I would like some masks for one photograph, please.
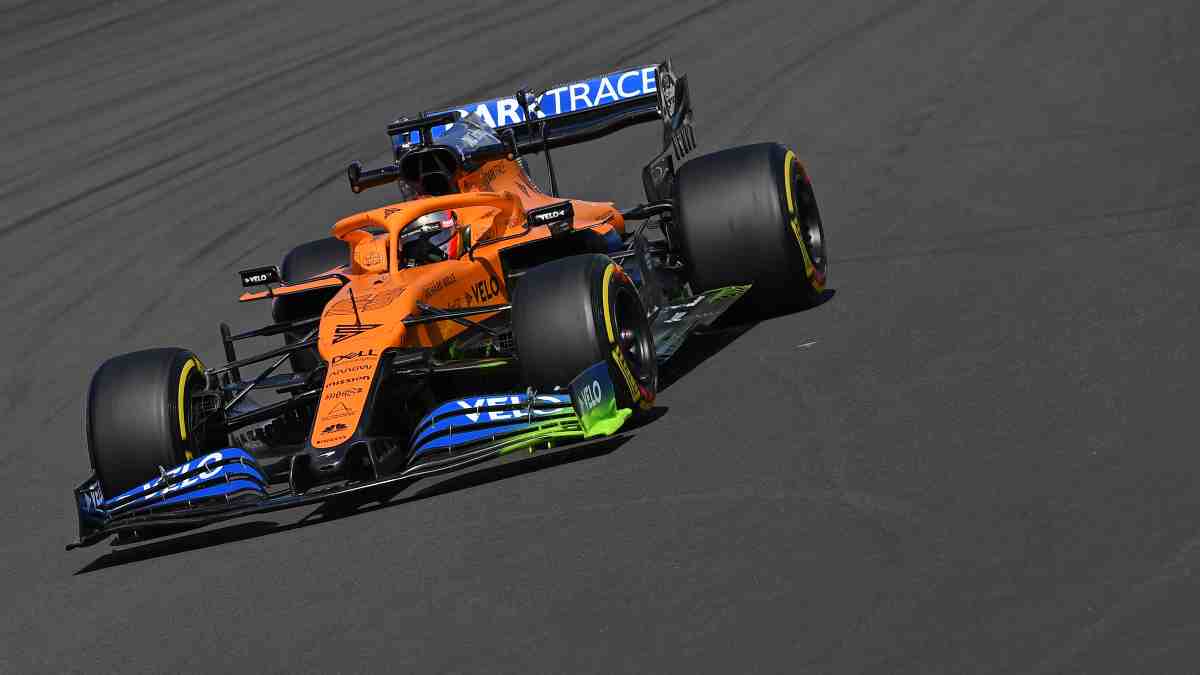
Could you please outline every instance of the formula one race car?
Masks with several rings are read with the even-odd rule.
[[[93,376],[85,405],[85,434],[94,475],[75,490],[80,524],[78,547],[115,535],[124,542],[235,517],[360,495],[524,450],[553,447],[609,436],[654,405],[659,367],[694,329],[710,323],[736,302],[750,312],[769,313],[813,303],[825,289],[826,251],[821,221],[807,172],[792,152],[777,144],[750,144],[675,164],[695,147],[687,83],[667,62],[445,111],[400,119],[389,125],[395,161],[368,171],[355,161],[347,170],[352,191],[398,184],[406,200],[350,216],[333,225],[332,237],[300,245],[277,266],[242,271],[243,301],[271,300],[273,324],[238,334],[220,325],[227,364],[207,369],[192,352],[176,348],[153,349],[110,358]],[[631,209],[560,197],[550,150],[594,139],[644,121],[663,123],[663,148],[642,171],[647,202]],[[250,358],[236,355],[236,342],[274,336],[284,343]],[[543,154],[549,175],[549,194],[530,178],[526,155]],[[267,366],[251,378],[242,371],[260,362]]]

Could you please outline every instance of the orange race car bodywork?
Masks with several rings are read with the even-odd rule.
[[[90,545],[115,534],[124,537],[334,500],[459,469],[519,450],[550,447],[615,434],[630,416],[653,407],[659,364],[668,360],[692,331],[717,319],[755,284],[738,275],[694,290],[675,223],[675,163],[695,148],[686,78],[673,74],[669,62],[612,73],[545,90],[397,120],[389,125],[395,161],[367,172],[356,161],[347,170],[352,191],[391,185],[407,190],[406,199],[351,215],[332,225],[331,237],[295,247],[280,265],[241,271],[245,301],[272,299],[273,324],[236,334],[220,324],[226,364],[206,369],[194,353],[176,347],[114,356],[96,371],[84,411],[92,476],[75,490],[80,526],[77,546]],[[632,125],[660,122],[663,146],[641,172],[647,202],[622,212],[611,203],[561,198],[549,151],[599,138]],[[285,344],[239,359],[235,342],[282,335]],[[527,173],[526,155],[544,156],[550,189],[539,188]],[[127,414],[129,406],[107,405],[151,388],[162,395],[138,398],[160,408]],[[243,379],[242,368],[267,364],[251,378]],[[276,401],[256,402],[253,392],[274,393]],[[292,269],[293,254],[309,262]],[[782,221],[773,223],[773,235],[785,231]],[[289,359],[292,372],[274,373]],[[787,208],[795,213],[789,182]]]
[[[501,374],[523,368],[514,348],[515,330],[509,325],[515,284],[525,272],[548,261],[585,253],[611,257],[612,274],[638,286],[647,317],[656,317],[668,302],[683,295],[680,287],[653,283],[650,258],[666,256],[667,242],[650,244],[643,234],[631,237],[625,221],[668,218],[672,161],[695,148],[685,78],[673,75],[669,63],[628,70],[549,90],[536,97],[522,90],[515,99],[500,99],[445,112],[398,119],[388,126],[396,158],[391,164],[365,172],[357,161],[347,169],[352,191],[394,184],[408,185],[413,198],[348,216],[334,224],[331,235],[346,247],[336,267],[283,280],[277,267],[243,272],[243,285],[284,284],[241,296],[244,301],[274,298],[276,310],[292,296],[308,294],[322,303],[313,333],[289,349],[314,348],[321,364],[317,394],[302,453],[317,481],[345,473],[347,453],[366,444],[375,476],[391,460],[377,461],[375,446],[382,426],[393,436],[432,422],[405,417],[437,400],[412,401],[393,390],[385,398],[403,411],[375,415],[382,382],[468,372],[466,386],[426,387],[443,400],[481,387],[526,388],[520,377],[505,379]],[[662,151],[644,168],[643,179],[650,204],[622,213],[613,204],[560,198],[549,150],[598,138],[630,125],[660,121],[664,130]],[[433,214],[448,218],[454,233],[438,259],[416,261],[403,252],[412,227]],[[619,349],[611,349],[608,367],[620,400],[644,410],[653,405],[654,384],[634,375]],[[675,320],[657,327],[667,339],[658,357],[665,360],[700,319]],[[712,317],[738,297],[735,292],[711,295],[703,307],[692,304],[674,314]],[[524,155],[544,155],[549,173],[549,194],[529,177]],[[222,333],[231,365],[209,373],[240,375],[232,344],[241,337]],[[525,395],[509,394],[510,402],[550,399],[528,387]],[[427,450],[414,446],[405,460],[394,448],[384,453],[411,463]],[[239,425],[258,412],[232,418]],[[247,388],[263,387],[264,374]],[[555,382],[555,390],[564,391],[569,382]],[[633,263],[632,279],[621,267]],[[606,293],[602,315],[610,312]]]
[[[332,235],[347,243],[347,266],[336,270],[344,283],[321,315],[317,346],[322,357],[329,365],[311,438],[313,448],[331,448],[349,439],[357,428],[383,353],[392,348],[438,348],[470,327],[453,321],[439,321],[407,325],[404,319],[423,314],[422,306],[454,310],[507,304],[511,299],[501,254],[507,249],[552,237],[549,227],[530,224],[527,212],[564,202],[541,192],[515,160],[501,159],[486,163],[480,170],[461,176],[458,193],[389,205],[350,216],[333,225]],[[402,228],[425,214],[451,210],[460,227],[455,246],[464,241],[477,242],[469,254],[422,266],[400,268],[398,239]],[[574,212],[573,231],[590,230],[603,239],[618,241],[626,223],[614,204],[569,200]],[[242,295],[242,300],[249,301],[309,290],[313,285],[301,285]],[[499,312],[473,315],[473,321],[485,321]],[[317,288],[330,286],[330,280],[310,282]],[[385,232],[371,235],[366,228],[379,228]]]

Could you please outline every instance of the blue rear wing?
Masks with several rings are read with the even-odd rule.
[[[416,118],[402,118],[388,126],[397,158],[407,145],[420,142],[424,132],[426,143],[437,138],[448,128],[446,113],[473,114],[503,135],[508,131],[520,154],[534,153],[596,139],[632,125],[658,121],[663,124],[664,153],[673,147],[678,158],[695,147],[691,127],[691,109],[685,76],[676,76],[668,62],[632,68],[555,86],[538,93],[522,90],[511,96],[492,99],[421,114]]]
[[[644,101],[656,99],[656,64],[628,70],[615,72],[585,80],[552,87],[539,94],[529,94],[526,100],[533,119],[556,118],[569,113],[591,110],[605,106],[640,100]],[[466,115],[473,113],[492,127],[499,129],[509,128],[526,123],[527,117],[526,108],[521,105],[518,94],[453,108]]]
[[[549,150],[598,139],[630,126],[657,121],[662,125],[663,149],[644,166],[642,173],[645,192],[650,203],[667,200],[672,193],[675,173],[674,163],[695,148],[690,97],[686,76],[675,74],[669,61],[623,70],[552,87],[537,94],[523,89],[514,95],[472,103],[395,120],[388,125],[395,161],[377,168],[367,169],[355,160],[346,169],[352,193],[396,182],[406,173],[401,161],[419,148],[437,145],[437,141],[461,116],[472,115],[494,128],[502,142],[472,152],[477,161],[542,152],[546,160],[552,196],[559,193]],[[410,181],[421,171],[409,167]]]

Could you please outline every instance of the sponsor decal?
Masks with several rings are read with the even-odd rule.
[[[455,283],[456,279],[452,273],[439,279],[425,289],[423,296],[424,299],[428,299],[437,293]]]
[[[482,280],[470,286],[468,292],[462,297],[468,305],[475,304],[484,304],[488,301],[498,296],[500,292],[500,284],[497,277],[493,276],[486,280]]]
[[[333,344],[357,337],[361,334],[382,326],[384,324],[365,324],[360,323],[356,324],[340,324],[335,326],[334,333]]]
[[[569,388],[574,408],[586,437],[598,434],[610,434],[617,430],[631,411],[618,411],[610,367],[606,361],[601,361],[588,368],[570,383]]]
[[[323,398],[324,400],[329,401],[353,397],[362,393],[364,389],[360,387],[352,387],[345,389],[326,393]]]
[[[459,400],[454,402],[463,410],[476,411],[464,414],[472,422],[479,422],[482,417],[487,421],[524,419],[527,414],[524,408],[517,410],[507,410],[481,411],[484,407],[515,406],[525,406],[526,402],[522,396],[516,395],[507,396],[482,397],[472,400]],[[562,402],[551,396],[545,395],[537,395],[534,400],[558,405]],[[540,410],[536,408],[529,408],[530,412],[536,416],[555,414],[558,410]]]
[[[385,262],[383,254],[378,249],[374,249],[367,252],[363,256],[361,262],[364,267],[376,267],[381,265]]]
[[[349,428],[347,424],[341,423],[335,423],[327,426],[320,432],[323,435],[333,433],[339,431],[343,431]]]
[[[535,119],[542,119],[620,102],[623,100],[657,92],[655,65],[609,74],[549,89],[533,100],[529,107]],[[465,115],[474,114],[491,127],[509,126],[525,122],[525,114],[516,97],[512,96],[465,105],[454,109]],[[400,149],[407,143],[415,142],[418,135],[414,132],[410,134],[400,134],[393,137],[394,148]],[[440,137],[448,126],[431,129],[433,137]]]
[[[370,376],[363,375],[360,376],[345,378],[326,383],[325,388],[331,388],[336,387],[357,382],[370,381]]]
[[[164,478],[168,480],[175,476],[187,473],[193,469],[199,470],[198,474],[173,485],[169,485],[161,490],[150,492],[142,497],[143,500],[148,500],[190,487],[201,481],[217,475],[221,469],[217,464],[224,458],[220,452],[210,454],[195,462],[190,461],[165,473],[165,475],[144,484],[143,489],[148,490],[163,482]]]
[[[594,380],[589,384],[578,389],[581,407],[584,413],[591,413],[589,412],[602,402],[602,388],[598,380]]]
[[[332,362],[332,366],[342,362],[354,360],[361,358],[376,357],[377,355],[373,349],[367,349],[340,355],[336,355]]]
[[[527,211],[527,218],[535,225],[547,225],[553,235],[561,234],[570,230],[574,219],[573,206],[571,202],[566,201]]]
[[[329,373],[329,377],[342,377],[355,372],[370,371],[374,370],[374,366],[370,365],[357,365],[355,366],[348,366],[336,369]]]
[[[400,212],[402,208],[389,207],[384,209],[384,217],[385,219],[391,216],[392,214]]]
[[[249,287],[274,283],[280,283],[280,273],[277,267],[273,266],[268,266],[239,271],[239,273],[243,287]]]
[[[333,419],[353,416],[354,413],[345,403],[339,402],[325,415],[320,419]]]

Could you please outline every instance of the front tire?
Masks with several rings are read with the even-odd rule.
[[[202,363],[191,351],[175,348],[159,348],[114,357],[102,364],[93,377],[89,388],[85,411],[85,433],[91,461],[106,497],[114,497],[159,475],[159,467],[166,469],[179,465],[210,449],[207,445],[207,434],[193,427],[191,396],[205,387]]]
[[[680,167],[675,184],[676,231],[692,291],[697,293],[725,286],[750,283],[754,286],[744,300],[760,313],[769,314],[810,306],[818,302],[825,289],[827,258],[824,230],[808,173],[792,151],[774,142],[732,148],[693,159]]]
[[[601,361],[608,363],[619,407],[637,411],[651,409],[656,394],[658,373],[653,340],[645,310],[635,286],[619,265],[604,255],[586,254],[561,258],[531,269],[523,275],[513,294],[512,309],[513,332],[524,383],[541,391],[567,385],[585,369]]]

